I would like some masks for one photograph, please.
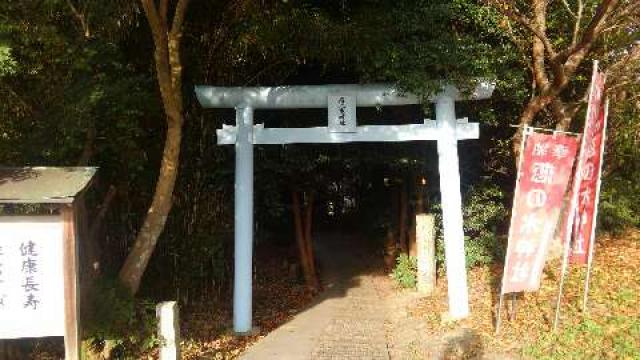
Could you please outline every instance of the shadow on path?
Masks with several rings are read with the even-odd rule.
[[[341,233],[317,234],[316,252],[321,271],[324,290],[312,304],[289,321],[260,340],[242,355],[241,359],[389,359],[385,332],[386,303],[376,289],[375,282],[376,277],[384,276],[382,259],[372,242],[363,240],[357,236]]]

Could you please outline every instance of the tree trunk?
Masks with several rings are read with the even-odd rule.
[[[292,193],[292,209],[293,211],[296,240],[301,264],[306,285],[312,289],[317,289],[318,285],[317,277],[312,264],[310,261],[311,257],[309,255],[309,246],[307,245],[305,221],[303,211],[301,205],[300,197],[301,197],[299,192],[294,190]]]
[[[416,215],[421,214],[425,212],[425,204],[424,200],[425,188],[426,186],[421,182],[421,178],[419,177],[417,182],[416,183],[416,204],[415,209]]]
[[[402,253],[408,253],[407,234],[407,227],[408,205],[408,197],[406,185],[403,182],[400,192],[400,200],[399,204],[400,208],[399,221],[399,246]]]
[[[181,123],[174,123],[168,128],[160,172],[153,199],[141,229],[119,275],[121,281],[134,295],[138,291],[142,277],[157,243],[158,238],[162,233],[167,218],[172,206],[172,195],[177,176],[182,132]]]
[[[399,189],[395,184],[391,184],[391,212],[390,233],[391,239],[394,243],[394,248],[397,252],[401,249],[399,247],[398,234],[400,225],[399,222],[400,202],[400,198]]]
[[[395,265],[396,259],[396,243],[393,230],[391,227],[387,230],[387,234],[385,239],[384,250],[384,261],[386,269],[389,271],[393,269]]]
[[[312,229],[313,211],[314,200],[315,196],[311,191],[307,198],[307,202],[305,208],[305,219],[304,224],[305,234],[305,251],[308,261],[310,265],[310,271],[314,276],[317,287],[317,272],[315,263],[315,259],[313,247]]]
[[[168,2],[162,1],[158,8],[153,0],[140,0],[152,33],[154,45],[154,55],[157,80],[166,117],[167,131],[159,175],[151,205],[144,220],[142,227],[137,236],[133,247],[120,271],[119,277],[123,285],[133,294],[137,293],[142,278],[156,245],[157,241],[163,230],[168,216],[173,204],[172,198],[178,172],[182,134],[182,126],[184,122],[182,92],[182,67],[180,57],[180,48],[184,18],[189,0],[178,0],[172,22],[167,21]]]
[[[574,76],[576,71],[590,51],[593,45],[603,33],[611,14],[618,7],[618,0],[603,0],[598,7],[589,23],[581,33],[578,29],[580,29],[579,22],[575,24],[573,41],[562,51],[557,51],[553,43],[547,36],[547,13],[548,1],[540,0],[532,0],[531,5],[532,19],[527,20],[520,15],[512,11],[506,11],[505,15],[522,24],[532,38],[532,64],[534,83],[534,94],[525,107],[520,116],[519,122],[520,126],[530,125],[538,113],[549,106],[556,121],[556,129],[564,130],[569,127],[577,107],[569,111],[559,96],[567,87]],[[513,138],[512,151],[517,165],[522,137],[521,132],[517,131]],[[546,71],[551,71],[551,77]]]

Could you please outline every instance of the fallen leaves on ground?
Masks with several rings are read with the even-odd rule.
[[[412,315],[421,319],[428,324],[428,335],[437,336],[458,328],[469,328],[482,335],[486,352],[499,353],[521,354],[524,348],[545,340],[552,331],[558,289],[561,260],[555,260],[546,265],[540,292],[519,294],[516,299],[515,319],[508,319],[507,306],[511,306],[511,295],[505,295],[505,306],[502,313],[502,326],[499,334],[495,335],[495,320],[502,269],[501,265],[474,269],[469,272],[469,279],[471,317],[455,323],[443,322],[441,315],[447,312],[447,294],[446,281],[441,278],[434,296],[422,299],[412,311]],[[561,308],[560,331],[579,328],[592,323],[606,331],[613,331],[610,326],[601,323],[619,318],[636,319],[640,318],[640,235],[636,232],[631,232],[622,237],[613,239],[608,237],[599,238],[596,248],[588,304],[588,313],[583,313],[581,309],[586,266],[571,266],[565,285]],[[577,336],[571,340],[574,347],[585,347],[590,345],[588,336]],[[615,348],[609,350],[615,355]],[[550,352],[554,349],[541,349]]]
[[[264,247],[257,251],[253,292],[253,322],[257,329],[256,334],[248,336],[237,336],[233,333],[232,324],[232,298],[213,299],[181,311],[182,316],[182,359],[186,360],[205,359],[231,359],[235,358],[256,341],[287,321],[312,300],[314,294],[304,286],[295,273],[291,273],[287,259],[286,249],[272,247]]]

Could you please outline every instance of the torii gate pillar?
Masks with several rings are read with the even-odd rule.
[[[484,82],[478,85],[470,97],[464,98],[453,86],[445,86],[442,93],[429,100],[436,103],[436,121],[426,121],[422,124],[383,126],[361,126],[352,131],[329,134],[329,128],[273,129],[253,124],[253,109],[327,108],[330,95],[346,95],[355,99],[357,106],[377,106],[418,104],[421,100],[412,94],[401,94],[391,85],[339,85],[242,88],[196,87],[196,94],[201,105],[206,108],[225,107],[234,107],[236,111],[236,126],[218,130],[218,144],[235,144],[236,151],[235,202],[235,250],[233,327],[236,333],[251,333],[252,326],[253,195],[253,144],[315,143],[333,143],[367,141],[395,142],[400,141],[437,140],[445,247],[446,267],[448,282],[449,316],[452,320],[469,316],[467,278],[466,274],[459,164],[457,141],[465,139],[478,138],[478,125],[457,120],[455,113],[455,101],[467,99],[488,99],[496,85]]]
[[[254,160],[253,141],[253,109],[245,105],[236,106],[236,123],[238,131],[235,146],[235,208],[234,231],[235,242],[234,251],[233,316],[234,331],[238,333],[249,333],[252,329],[252,280],[253,238],[253,192],[254,179],[253,164]]]
[[[449,317],[454,320],[469,316],[468,293],[464,244],[463,221],[461,196],[459,162],[456,133],[457,121],[455,114],[455,101],[451,96],[441,95],[436,100],[436,122],[440,133],[437,143],[443,227],[445,242],[445,250],[446,270],[448,285]]]

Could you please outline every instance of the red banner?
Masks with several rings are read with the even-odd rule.
[[[520,161],[519,172],[515,193],[504,273],[502,283],[502,294],[523,291],[534,291],[538,289],[547,251],[560,217],[565,192],[571,175],[578,144],[575,137],[562,134],[529,133],[531,129],[525,127],[524,146]]]
[[[599,195],[603,146],[606,123],[606,104],[603,97],[605,78],[603,73],[594,71],[592,81],[587,115],[577,168],[578,171],[574,177],[573,191],[577,191],[578,198],[573,202],[578,205],[574,208],[573,238],[571,258],[572,263],[587,264],[590,248],[594,241],[596,208]]]

